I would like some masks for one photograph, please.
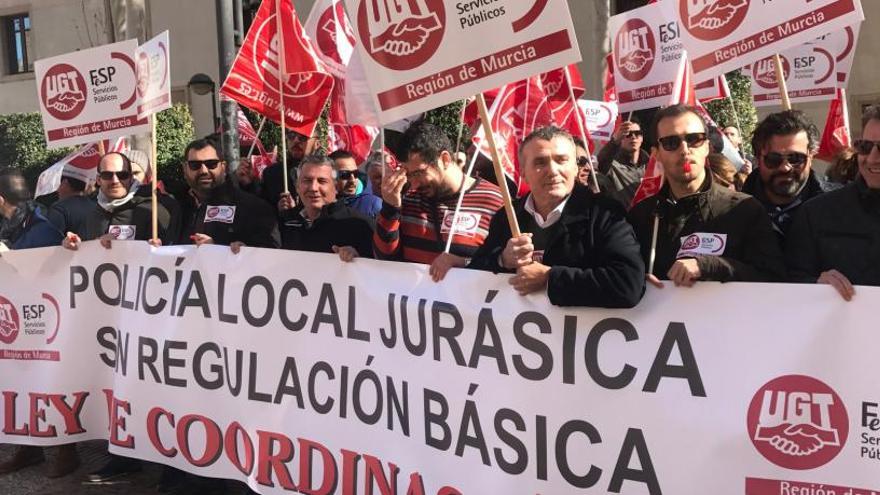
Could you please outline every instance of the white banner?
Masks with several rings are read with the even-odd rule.
[[[51,149],[87,143],[133,134],[149,132],[147,120],[138,118],[136,107],[136,70],[133,58],[137,45],[136,39],[97,47],[36,61],[34,65],[35,77],[47,147]]]
[[[262,493],[367,493],[364,484],[383,494],[767,494],[868,493],[880,492],[880,399],[875,308],[880,288],[859,287],[854,301],[846,303],[829,286],[698,283],[694,289],[651,289],[633,310],[554,308],[542,293],[520,298],[500,275],[453,269],[442,284],[431,283],[426,266],[359,259],[347,265],[330,255],[244,248],[238,256],[221,246],[150,248],[145,242],[116,242],[110,252],[91,241],[75,253],[56,248],[6,252],[0,258],[0,382],[3,397],[2,442],[45,445],[108,437],[114,453],[167,464],[204,476],[240,479]]]
[[[587,128],[592,138],[603,141],[609,141],[613,134],[618,114],[617,104],[613,102],[609,102],[588,100],[578,100],[578,104],[582,110]]]
[[[411,0],[403,3],[393,0],[344,0],[356,34],[357,47],[382,125],[534,75],[580,61],[580,54],[566,0],[481,0],[468,2],[453,0]]]
[[[142,119],[159,112],[172,106],[171,96],[170,53],[170,47],[169,32],[166,30],[137,48],[135,55],[135,60],[137,71],[137,108],[138,118]]]

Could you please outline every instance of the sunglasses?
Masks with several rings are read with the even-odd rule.
[[[106,181],[111,181],[115,175],[121,182],[129,179],[132,175],[131,171],[126,171],[102,171],[98,174],[101,180]]]
[[[705,132],[701,132],[697,133],[689,133],[682,135],[675,135],[667,136],[657,139],[662,148],[667,151],[674,151],[678,150],[683,142],[687,143],[688,148],[697,148],[703,146],[707,140],[707,136]]]
[[[628,138],[638,138],[643,137],[643,131],[639,130],[632,130],[634,131],[630,131],[623,135],[623,137]]]
[[[213,170],[218,167],[222,160],[218,159],[211,159],[207,160],[188,160],[187,163],[188,166],[191,171],[198,171],[204,166],[209,170]]]
[[[806,154],[798,152],[785,153],[769,152],[763,156],[763,162],[766,167],[770,169],[775,169],[781,166],[783,162],[787,162],[792,168],[801,168],[806,164],[808,157]]]
[[[348,180],[357,176],[357,172],[355,171],[339,171],[337,174],[337,178],[340,180]]]
[[[577,159],[577,163],[578,167],[584,167],[591,163],[588,157],[578,157]]]
[[[864,139],[854,140],[853,146],[857,153],[861,155],[869,155],[875,146],[880,152],[880,141],[873,141]]]

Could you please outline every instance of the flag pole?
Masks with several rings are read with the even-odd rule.
[[[278,89],[280,98],[280,122],[282,149],[282,161],[283,193],[289,194],[286,131],[286,116],[284,86],[284,81],[286,77],[285,48],[281,17],[280,0],[275,0],[276,20],[276,34],[279,40],[279,85]]]
[[[380,127],[380,149],[382,178],[384,179],[386,175],[386,167],[387,169],[386,161],[385,132],[384,127]]]
[[[444,250],[444,254],[450,252],[457,225],[460,209],[463,202],[463,197],[465,192],[465,188],[464,186],[468,176],[470,177],[479,154],[479,150],[475,148],[474,152],[462,179],[462,186],[458,196],[457,203],[453,214],[452,221]]]
[[[151,129],[151,154],[150,158],[151,172],[151,217],[152,239],[154,242],[158,241],[158,202],[157,189],[158,175],[157,158],[156,113],[150,115]]]
[[[490,147],[494,169],[499,187],[502,193],[506,213],[512,236],[518,238],[521,234],[517,220],[513,208],[512,199],[507,186],[506,177],[504,173],[499,154],[495,141],[489,118],[486,102],[482,93],[477,95],[477,103],[483,128]]]
[[[572,80],[570,75],[569,66],[563,68],[569,90],[569,94],[573,107],[581,139],[587,152],[590,163],[591,169],[593,168],[592,161],[590,156],[592,152],[589,148],[585,127],[580,110],[576,100],[572,84]],[[590,174],[591,182],[591,189],[593,192],[598,194],[600,191],[596,175],[597,171],[592,169]]]
[[[103,157],[106,153],[106,148],[104,144],[104,140],[103,139],[99,139],[97,143],[98,151],[100,156]]]
[[[788,93],[787,86],[785,79],[784,71],[780,55],[775,53],[774,57],[775,67],[779,91],[781,96],[782,104],[784,110],[791,110],[792,107]]]
[[[246,158],[249,159],[252,155],[255,148],[256,144],[259,139],[259,136],[263,129],[266,121],[266,117],[262,116],[256,133],[256,137],[252,143],[247,154]]]
[[[460,145],[463,133],[464,123],[464,117],[465,111],[467,104],[467,100],[464,100],[459,116],[458,127],[458,133],[457,140],[455,146],[454,161],[457,160],[457,156],[460,150]]]

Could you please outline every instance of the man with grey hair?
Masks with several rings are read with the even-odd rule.
[[[514,209],[522,234],[513,238],[505,212],[501,209],[493,216],[486,240],[474,256],[469,267],[496,272],[516,273],[509,283],[522,295],[546,290],[550,303],[561,306],[634,307],[641,298],[645,287],[644,267],[638,242],[621,206],[603,195],[597,195],[577,183],[578,168],[575,142],[569,133],[559,128],[552,126],[536,130],[523,141],[519,151],[523,177],[531,190],[530,194],[516,203]]]
[[[854,285],[880,286],[880,106],[871,106],[864,111],[862,122],[862,136],[852,144],[858,154],[859,177],[852,183],[807,202],[798,212],[786,241],[786,254],[790,276],[794,281],[832,285],[845,300],[850,300],[855,294]]]
[[[743,192],[754,196],[764,207],[780,240],[783,240],[797,209],[806,201],[825,192],[831,188],[830,183],[816,175],[812,169],[812,159],[818,148],[819,140],[818,130],[802,111],[788,110],[769,115],[758,125],[753,134],[752,143],[753,149],[757,155],[757,169],[750,174],[743,187]]]
[[[373,257],[372,241],[373,229],[371,221],[354,209],[337,200],[336,175],[333,162],[329,158],[322,155],[306,155],[298,167],[297,176],[296,191],[299,197],[298,205],[294,206],[292,199],[289,195],[282,195],[279,205],[282,210],[293,210],[288,214],[283,215],[288,219],[281,224],[282,247],[286,249],[316,252],[337,253],[343,261],[351,261],[357,257]]]

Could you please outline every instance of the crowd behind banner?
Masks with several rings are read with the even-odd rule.
[[[699,287],[699,281],[789,282],[829,284],[847,301],[858,296],[858,285],[880,286],[880,107],[865,109],[861,137],[836,159],[824,177],[812,169],[819,142],[819,132],[801,111],[772,113],[758,125],[751,138],[753,156],[740,152],[748,165],[738,171],[722,154],[720,134],[706,125],[699,109],[675,104],[657,111],[651,122],[624,121],[596,157],[566,131],[552,126],[538,129],[524,139],[518,149],[522,180],[529,192],[515,201],[512,208],[521,234],[514,236],[491,165],[478,156],[474,174],[467,174],[451,140],[440,128],[419,120],[400,135],[392,157],[373,152],[361,164],[350,150],[338,149],[327,155],[314,152],[316,140],[290,131],[286,134],[288,174],[278,162],[257,175],[248,161],[231,171],[214,136],[195,140],[180,152],[185,188],[161,187],[158,208],[159,238],[152,239],[150,182],[157,180],[145,152],[110,152],[101,157],[95,186],[63,171],[56,202],[47,207],[35,201],[23,176],[9,162],[0,174],[0,237],[6,250],[62,245],[75,251],[83,241],[98,240],[105,249],[120,241],[145,240],[156,246],[218,244],[238,253],[243,246],[334,253],[345,263],[360,257],[428,264],[432,279],[439,284],[453,267],[512,274],[508,283],[520,294],[545,293],[553,305],[622,308],[637,306],[648,284]],[[652,158],[663,170],[664,184],[657,194],[631,204]],[[0,466],[0,472],[10,472],[43,460],[41,448],[23,447]],[[98,482],[140,469],[139,461],[113,457],[109,464],[89,477]],[[75,449],[67,445],[50,474],[66,475],[79,465]],[[740,150],[745,139],[735,127],[723,131]],[[193,481],[168,468],[168,485]],[[600,193],[590,191],[591,175],[599,182]]]

